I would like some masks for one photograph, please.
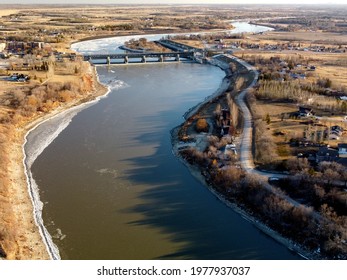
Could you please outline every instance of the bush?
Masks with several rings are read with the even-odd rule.
[[[199,119],[196,124],[196,131],[199,132],[208,132],[209,125],[208,124],[206,120],[207,119]]]

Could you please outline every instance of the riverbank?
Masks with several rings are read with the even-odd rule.
[[[33,187],[28,178],[26,170],[28,155],[24,154],[24,147],[28,133],[43,122],[65,112],[71,108],[75,108],[96,99],[97,97],[105,95],[107,88],[99,83],[95,69],[91,65],[88,71],[92,76],[93,86],[91,91],[87,92],[83,97],[75,99],[63,104],[50,112],[37,114],[16,126],[15,132],[9,141],[7,149],[8,163],[3,182],[7,183],[8,195],[10,202],[11,209],[2,209],[2,219],[6,221],[6,227],[12,230],[7,230],[8,236],[3,237],[1,241],[1,246],[6,255],[6,259],[47,259],[52,258],[52,253],[47,244],[47,239],[39,220],[42,206],[37,191]]]
[[[240,215],[246,220],[251,223],[263,232],[278,242],[282,244],[290,250],[295,252],[306,259],[316,259],[320,257],[304,249],[299,245],[289,239],[284,237],[272,229],[253,215],[248,210],[243,208],[235,202],[229,199],[215,188],[212,183],[204,174],[206,174],[205,167],[203,167],[198,164],[191,164],[181,156],[180,151],[182,144],[179,140],[179,132],[183,125],[179,126],[172,130],[171,135],[173,148],[173,152],[176,156],[189,170],[192,175],[205,186],[221,201]],[[225,71],[226,75],[219,89],[216,93],[206,98],[204,101],[188,111],[184,116],[186,120],[200,114],[201,108],[226,93],[225,84],[231,83],[233,75],[236,76],[240,67],[244,66],[240,61],[236,60],[237,69],[232,74],[228,63],[221,61],[215,60],[210,62]],[[254,86],[258,76],[255,74],[253,80],[241,91],[244,92]]]
[[[38,125],[38,124],[56,116],[70,108],[82,103],[87,102],[89,99],[84,96],[82,99],[70,101],[48,113],[38,112],[31,118],[27,118],[19,124],[15,124],[15,129],[10,128],[6,130],[11,131],[11,137],[7,137],[8,133],[4,134],[6,139],[0,146],[4,147],[2,151],[6,154],[6,160],[9,164],[4,164],[2,170],[0,170],[0,201],[2,206],[0,210],[0,258],[3,257],[7,259],[46,259],[50,257],[43,242],[32,213],[35,212],[26,188],[24,188],[28,180],[25,176],[23,161],[23,151],[24,139],[28,131]],[[99,94],[97,89],[87,94],[92,99],[105,93],[106,89],[104,87]],[[74,38],[78,42],[91,39],[91,37],[85,38]],[[115,37],[115,34],[103,35],[97,38]],[[72,42],[68,42],[65,47],[70,50]],[[212,30],[204,33],[212,33],[219,30]],[[135,34],[121,34],[124,36],[132,36]],[[169,33],[162,30],[163,35]],[[148,32],[139,36],[147,36]],[[98,82],[94,84],[101,86]],[[41,207],[38,202],[37,207]],[[152,34],[158,34],[156,31]],[[0,134],[0,143],[2,139]]]
[[[106,34],[90,36],[84,36],[80,38],[74,40],[70,42],[70,46],[77,43],[82,42],[102,39],[113,38],[123,37],[144,36],[156,35],[169,36],[181,35],[194,34],[196,33],[203,34],[224,33],[229,32],[235,29],[235,27],[231,25],[229,29],[210,29],[209,31],[195,30],[191,31],[187,30],[165,29],[161,29],[159,33],[158,30],[141,32],[140,31],[123,33],[121,32],[116,35],[117,34]]]
[[[203,106],[209,102],[210,102],[223,94],[227,91],[230,86],[232,82],[231,76],[232,72],[228,65],[225,63],[220,62],[216,60],[210,60],[208,63],[217,67],[221,68],[226,74],[226,75],[223,79],[218,89],[211,95],[205,98],[205,100],[195,106],[191,108],[185,113],[183,117],[186,119],[188,119],[197,114],[201,108]]]

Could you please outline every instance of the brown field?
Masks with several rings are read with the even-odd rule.
[[[1,9],[0,12],[0,17],[7,16],[13,14],[15,14],[19,12],[19,10],[9,9]]]
[[[289,50],[280,52],[272,51],[246,50],[234,52],[239,55],[254,55],[266,58],[274,57],[274,56],[283,58],[296,57],[303,61],[309,61],[311,64],[316,66],[316,71],[312,72],[315,79],[320,77],[323,78],[329,78],[333,83],[333,87],[341,87],[339,86],[347,87],[347,77],[346,73],[347,61],[347,55],[343,53],[329,53],[307,52],[289,51]],[[307,82],[310,82],[314,79],[307,78]]]
[[[193,47],[200,48],[204,48],[204,44],[200,41],[192,40],[174,40],[180,43],[189,45]]]
[[[296,112],[298,108],[297,104],[285,103],[281,103],[266,101],[261,101],[257,100],[257,112],[265,119],[266,114],[269,113],[271,120],[270,124],[268,126],[268,130],[270,130],[273,137],[273,142],[277,145],[279,160],[285,160],[291,157],[296,156],[299,150],[297,147],[291,147],[287,144],[291,138],[303,138],[305,129],[309,128],[306,122],[311,119],[292,119],[286,118],[282,121],[281,116],[282,113],[289,113]],[[323,130],[328,126],[338,125],[347,129],[347,123],[343,121],[342,116],[337,116],[333,117],[328,117],[320,121],[315,122],[316,125],[312,126],[312,131]],[[338,143],[347,142],[347,136],[346,132],[340,140],[331,140],[324,142],[335,148]],[[304,152],[304,149],[300,150]]]
[[[262,34],[252,35],[251,38],[255,40],[258,40],[262,42],[276,42],[280,41],[295,42],[302,42],[310,44],[310,43],[314,44],[318,44],[323,42],[329,44],[329,45],[333,43],[336,44],[342,44],[347,45],[347,35],[345,34],[328,32],[316,31],[300,31],[290,32],[272,31],[274,32],[269,32]]]

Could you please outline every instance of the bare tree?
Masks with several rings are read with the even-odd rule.
[[[288,159],[286,163],[287,168],[292,174],[301,173],[307,173],[311,167],[307,159],[308,158],[291,158],[293,159]]]

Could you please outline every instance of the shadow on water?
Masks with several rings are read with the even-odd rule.
[[[141,213],[144,218],[127,223],[132,226],[149,226],[157,228],[169,235],[172,242],[179,244],[177,251],[157,257],[161,259],[288,259],[299,259],[299,257],[257,229],[221,202],[189,173],[188,169],[175,158],[171,152],[170,127],[163,127],[162,131],[154,133],[144,133],[134,138],[135,141],[140,141],[147,144],[157,143],[155,151],[152,155],[127,159],[135,168],[127,173],[127,179],[135,184],[144,184],[152,186],[141,193],[140,198],[143,203],[125,211],[132,213]],[[159,119],[163,120],[167,126],[173,125],[169,120],[170,112],[161,112],[157,115],[144,118],[138,121],[152,123]]]
[[[299,257],[261,232],[221,202],[190,174],[189,170],[172,155],[171,148],[170,130],[177,125],[186,108],[193,106],[217,87],[216,81],[223,77],[222,73],[216,72],[214,68],[201,68],[194,65],[176,65],[175,69],[165,66],[150,68],[127,68],[118,71],[116,80],[126,81],[129,86],[115,91],[96,105],[89,108],[77,115],[71,123],[50,145],[33,164],[32,171],[41,189],[40,196],[45,205],[43,213],[45,223],[60,251],[63,258],[70,259],[299,259]],[[105,80],[114,79],[114,73],[105,73],[101,67],[100,74]]]

